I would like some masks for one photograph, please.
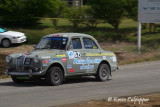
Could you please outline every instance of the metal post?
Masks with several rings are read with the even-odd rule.
[[[141,54],[141,23],[138,23],[138,38],[137,42],[138,48],[138,54]]]

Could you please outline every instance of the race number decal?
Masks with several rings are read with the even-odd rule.
[[[74,51],[69,51],[68,53],[69,59],[80,58],[81,56],[80,52]]]
[[[81,56],[80,52],[76,52],[75,50],[74,54],[74,58],[80,58]]]

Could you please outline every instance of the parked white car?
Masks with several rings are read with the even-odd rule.
[[[12,31],[8,31],[7,29],[1,28],[0,29],[0,43],[3,47],[7,48],[11,46],[11,44],[22,43],[26,41],[26,37],[24,33]]]

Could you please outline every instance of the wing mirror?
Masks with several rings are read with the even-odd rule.
[[[34,50],[35,49],[37,45],[33,45]]]

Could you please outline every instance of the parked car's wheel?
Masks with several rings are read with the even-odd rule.
[[[9,39],[4,39],[1,44],[2,44],[2,46],[6,48],[10,47],[11,43]]]
[[[102,81],[104,81],[108,80],[110,73],[111,72],[109,66],[106,64],[101,64],[97,72],[96,76],[95,76],[97,80]]]
[[[22,79],[18,79],[14,76],[11,76],[11,77],[13,81],[13,82],[18,83],[23,83],[25,81]]]
[[[47,83],[49,84],[47,85],[56,86],[57,86],[61,84],[63,80],[63,73],[61,69],[62,68],[56,67],[52,67],[47,71],[46,76],[45,78]]]

